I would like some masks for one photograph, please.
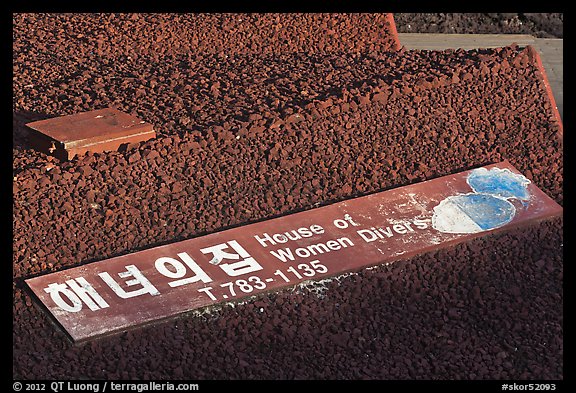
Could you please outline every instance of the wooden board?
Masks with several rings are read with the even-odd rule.
[[[25,280],[37,297],[75,342],[132,328],[221,302],[232,301],[263,292],[293,286],[306,280],[315,280],[405,258],[465,241],[497,231],[561,215],[563,209],[508,163],[504,162],[345,201],[326,206],[101,261]]]

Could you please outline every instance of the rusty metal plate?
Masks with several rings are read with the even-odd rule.
[[[27,284],[73,340],[79,341],[131,328],[203,307],[297,284],[306,280],[315,280],[396,260],[461,242],[499,230],[561,215],[563,209],[508,163],[495,164],[286,216],[223,231],[26,280]]]
[[[30,137],[30,144],[38,150],[62,159],[69,159],[78,154],[82,154],[88,151],[95,152],[101,152],[119,149],[120,145],[144,141],[155,137],[156,135],[152,125],[133,116],[112,108],[106,108],[97,110],[32,122],[25,125],[32,130]]]

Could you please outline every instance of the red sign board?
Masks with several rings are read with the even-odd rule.
[[[124,330],[203,307],[297,284],[307,280],[315,280],[409,257],[517,225],[562,215],[562,208],[508,163],[503,162],[318,208],[101,261],[25,280],[43,304],[75,342]]]

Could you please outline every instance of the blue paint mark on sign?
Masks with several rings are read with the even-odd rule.
[[[470,172],[467,182],[474,192],[468,194],[451,196],[447,197],[435,207],[432,222],[433,227],[439,231],[449,233],[474,233],[497,228],[506,224],[512,220],[516,213],[516,209],[509,199],[518,199],[524,204],[531,198],[527,188],[530,180],[520,174],[513,173],[508,168],[502,169],[495,167],[489,170],[485,168],[479,168]]]
[[[461,195],[452,197],[451,200],[461,210],[483,231],[499,227],[506,224],[512,220],[515,214],[516,210],[513,204],[504,199],[488,194],[470,193],[472,194]]]
[[[529,199],[529,194],[526,186],[531,181],[521,174],[516,174],[507,169],[494,168],[489,170],[485,168],[480,168],[473,170],[467,178],[467,182],[476,193],[483,193],[501,197],[506,199],[511,198],[515,198],[521,200],[525,200]]]

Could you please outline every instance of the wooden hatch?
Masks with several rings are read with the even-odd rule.
[[[136,117],[113,108],[105,108],[92,111],[32,122],[26,124],[31,130],[29,141],[31,146],[39,151],[63,160],[72,159],[75,155],[90,152],[102,152],[116,150],[122,145],[144,141],[154,138],[156,134],[152,125],[141,120]]]

